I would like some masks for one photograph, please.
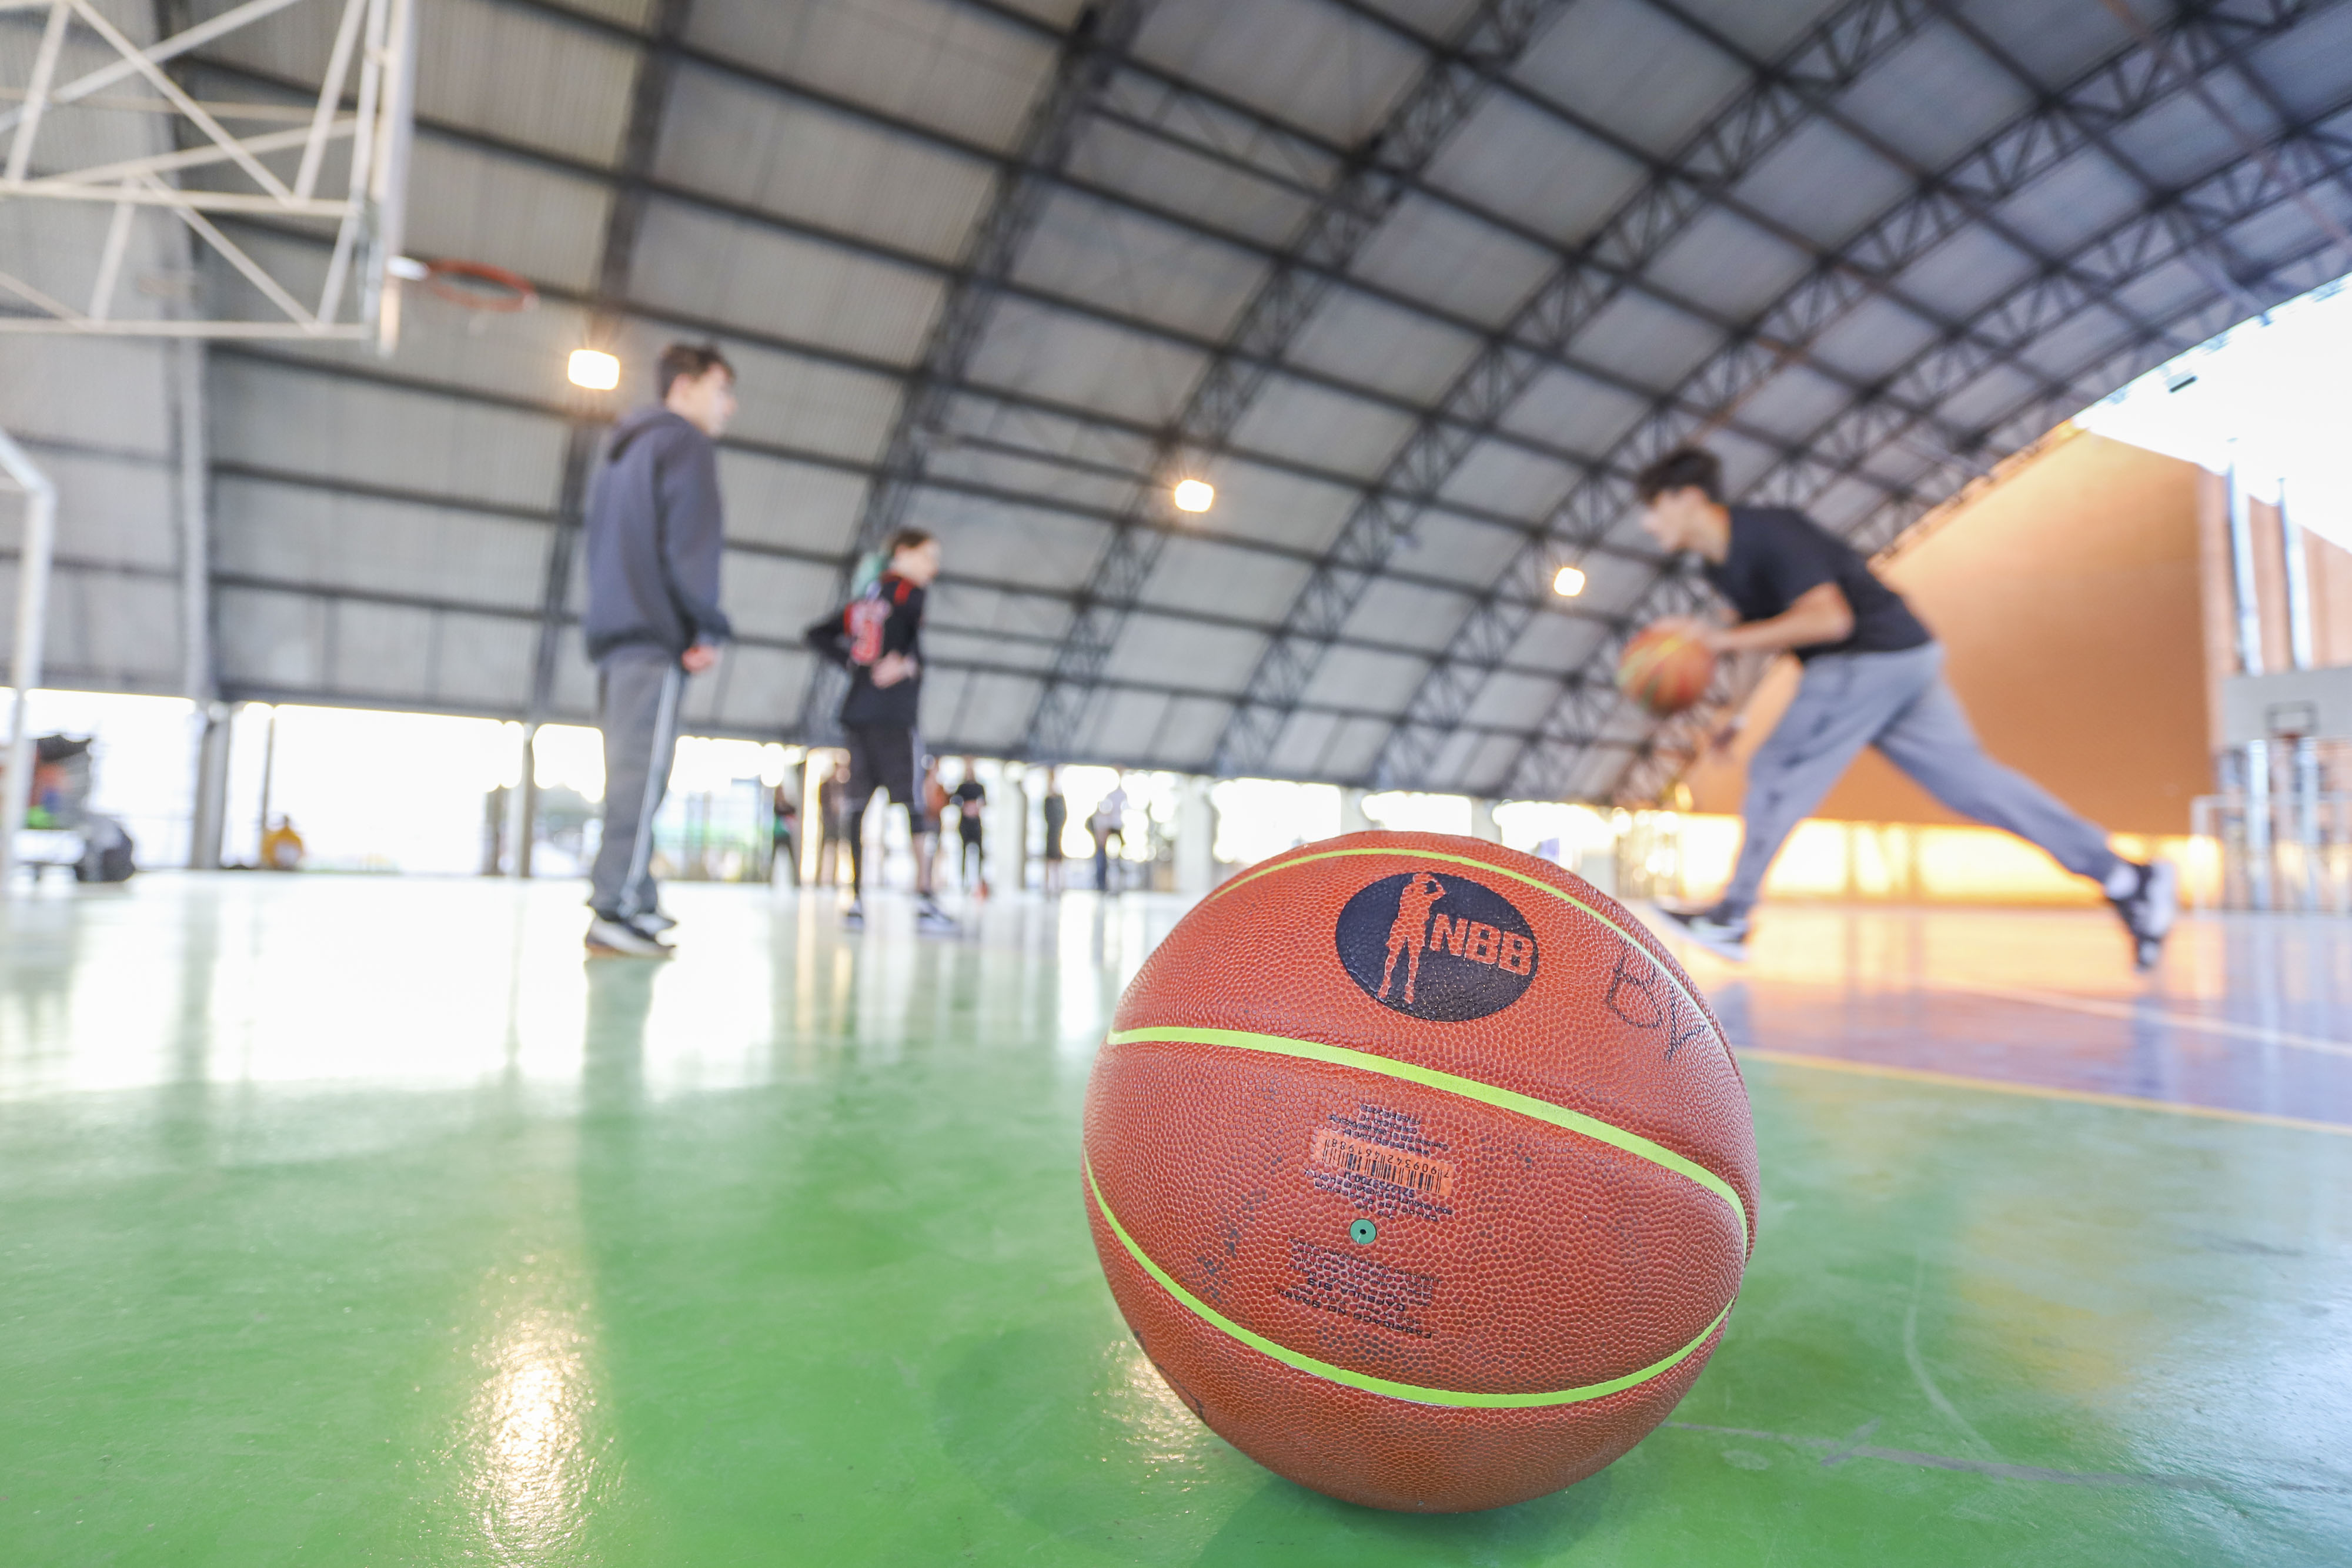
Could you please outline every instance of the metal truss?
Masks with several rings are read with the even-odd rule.
[[[964,379],[1025,241],[1043,214],[1055,175],[1066,166],[1087,119],[1157,0],[1104,0],[1083,10],[1063,43],[1054,81],[1033,110],[1013,159],[1000,169],[990,206],[974,229],[917,366],[908,375],[898,412],[835,586],[834,602],[847,598],[860,556],[875,549],[900,525],[922,476],[932,441],[945,429],[950,402]],[[847,674],[825,661],[816,661],[803,703],[800,729],[812,738],[836,738],[836,708],[847,686]]]
[[[659,136],[675,81],[677,46],[686,34],[694,0],[658,0],[649,19],[649,43],[640,63],[615,172],[620,182],[607,216],[586,333],[589,345],[609,344],[622,329],[647,196],[641,181],[655,167]],[[576,413],[571,416],[556,509],[547,549],[526,722],[536,726],[551,711],[568,598],[591,476],[608,424],[604,419]],[[518,836],[517,850],[527,868],[530,843],[528,833]],[[523,795],[534,797],[535,785],[526,779]]]
[[[388,353],[398,334],[397,288],[386,287],[387,267],[400,251],[417,25],[414,0],[250,0],[142,47],[89,0],[8,0],[0,12],[47,12],[25,80],[5,84],[16,105],[0,112],[0,131],[8,137],[0,202],[110,207],[103,240],[85,257],[87,289],[78,302],[58,298],[14,267],[0,268],[0,288],[32,312],[0,314],[0,332],[222,339],[373,339]],[[198,102],[163,68],[230,34],[255,31],[304,4],[336,14],[331,51],[314,103],[304,109],[276,99]],[[116,315],[125,255],[141,213],[169,214],[253,287],[278,314],[257,319],[184,315],[158,319]],[[306,301],[215,225],[227,214],[332,223],[335,242],[317,300]],[[100,115],[134,115],[147,126],[147,144],[173,151],[58,167],[43,161],[43,131],[65,125],[68,146]],[[110,62],[60,81],[60,63],[96,46]],[[339,176],[329,151],[340,141],[351,143]],[[356,110],[342,108],[356,69]],[[187,183],[189,175],[224,180],[219,186]]]
[[[1476,698],[1500,650],[1512,646],[1544,604],[1551,571],[1591,552],[1631,512],[1632,488],[1617,475],[1682,442],[1701,439],[1788,367],[1790,347],[1810,347],[1872,296],[1874,280],[1893,277],[2084,147],[2086,114],[2120,124],[2176,93],[2217,58],[2294,26],[2309,5],[2264,0],[2261,20],[2224,27],[2214,19],[2228,5],[2181,14],[2171,26],[2193,63],[2187,70],[2169,68],[2158,53],[2136,43],[2099,63],[1955,160],[1818,267],[1707,360],[1618,441],[1600,475],[1573,490],[1459,626],[1375,760],[1374,779],[1427,779],[1454,723]],[[1892,440],[1882,430],[1915,433],[1965,380],[1913,373],[1889,376],[1849,406],[1859,417],[1796,444],[1752,494],[1776,502],[1818,492],[1837,479],[1865,473],[1863,458]],[[2032,340],[2001,334],[1997,321],[1980,318],[1947,328],[1935,347],[1968,366],[1967,380],[1999,360],[2015,363]],[[2045,262],[2042,276],[2087,292],[2104,284],[2089,263]],[[1585,668],[1598,671],[1621,645],[1613,639],[1594,651]],[[1963,454],[1982,445],[1979,433],[1957,444]]]
[[[1171,428],[1154,444],[1153,478],[1131,501],[1092,572],[1028,725],[1023,754],[1055,758],[1068,755],[1084,725],[1102,669],[1171,535],[1150,521],[1162,502],[1159,487],[1219,451],[1317,308],[1407,192],[1407,179],[1423,172],[1483,99],[1493,76],[1509,68],[1558,14],[1564,0],[1486,0],[1462,27],[1454,52],[1432,59],[1387,118],[1318,201],[1286,255],[1276,260]]]
[[[1989,308],[1984,324],[2021,345],[2101,304],[2105,295],[2181,260],[2184,239],[2165,211],[2144,209],[2074,253],[2074,268],[2032,280]],[[2352,99],[2346,99],[2310,123],[2290,127],[2258,154],[2243,154],[2180,194],[2178,204],[2198,214],[2201,230],[2219,233],[2294,202],[2298,193],[2352,173],[2352,125],[2331,125],[2352,114]],[[1569,729],[1570,714],[1580,726],[1586,716],[1580,694],[1602,687],[1598,657],[1572,676],[1560,702],[1510,770],[1511,789],[1539,794],[1573,767],[1584,737]],[[1981,347],[1965,342],[1933,345],[1897,373],[1897,379],[1956,389],[1969,382],[1989,362]],[[1820,434],[1823,445],[1845,448],[1856,464],[1904,433],[1901,422],[1888,423],[1880,411],[1856,406],[1844,411]],[[2022,445],[2082,406],[2078,394],[2041,389],[2021,401],[1994,423],[2003,438]],[[1881,504],[1848,531],[1865,551],[1888,546],[1942,499],[1940,496],[1916,495]],[[2111,352],[2097,372],[2104,384],[2124,380],[2177,350],[2177,341],[2144,338]],[[1687,729],[1657,732],[1644,744],[1643,754],[1687,757]],[[1633,608],[1635,622],[1669,611],[1671,584],[1662,580]],[[2342,246],[2330,237],[2271,267],[2273,276]],[[1637,769],[1615,791],[1622,797],[1646,790],[1648,780]],[[2192,320],[2216,303],[2210,297],[2174,317]],[[2294,286],[2275,285],[2273,298],[2293,294]],[[2090,269],[2097,280],[2086,285],[2073,272]],[[1802,492],[1789,497],[1801,505],[1809,497]]]
[[[1848,86],[1923,26],[1928,13],[1916,0],[1853,0],[1807,36],[1773,73],[1759,77],[1664,171],[1657,173],[1528,298],[1503,330],[1489,337],[1434,408],[1426,412],[1381,476],[1380,491],[1365,495],[1349,515],[1327,559],[1299,593],[1252,675],[1217,747],[1218,772],[1261,769],[1337,632],[1436,493],[1549,363],[1544,350],[1563,350],[1715,198],[1753,168],[1810,114],[1814,95]]]

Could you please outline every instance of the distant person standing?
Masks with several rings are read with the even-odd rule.
[[[968,756],[961,759],[962,778],[950,796],[958,812],[959,863],[959,882],[967,892],[976,889],[985,895],[986,885],[983,836],[983,817],[987,797],[985,788],[978,781],[976,759]]]
[[[840,880],[839,864],[843,851],[842,808],[844,783],[836,765],[829,757],[820,763],[821,776],[816,788],[816,810],[815,831],[819,834],[815,880],[820,885],[838,885]]]
[[[1044,831],[1042,852],[1041,883],[1044,893],[1057,894],[1064,891],[1066,873],[1064,838],[1068,818],[1068,801],[1059,788],[1057,768],[1048,768],[1041,805]]]
[[[582,625],[588,653],[598,667],[598,711],[606,768],[603,837],[592,872],[587,946],[593,953],[657,957],[671,952],[658,935],[674,923],[658,910],[651,864],[654,821],[672,768],[684,680],[714,665],[732,627],[719,605],[723,533],[715,444],[737,409],[733,371],[715,345],[672,344],[657,361],[658,404],[630,413],[610,433],[590,483],[583,525],[587,604]]]
[[[1127,803],[1122,773],[1117,777],[1111,789],[1102,798],[1088,821],[1088,830],[1093,839],[1096,884],[1098,894],[1111,891],[1111,846],[1118,845],[1123,853],[1124,814]]]
[[[2097,883],[2126,925],[2140,968],[2153,966],[2177,912],[2176,872],[2168,862],[2130,862],[2109,849],[2106,834],[2032,780],[1987,756],[1943,675],[1944,652],[1898,594],[1877,579],[1860,554],[1795,510],[1723,505],[1720,461],[1702,449],[1670,452],[1635,476],[1643,530],[1668,550],[1695,552],[1709,582],[1737,613],[1736,626],[1693,620],[1679,622],[1717,652],[1791,653],[1804,666],[1796,696],[1749,764],[1743,844],[1728,886],[1714,909],[1670,915],[1700,945],[1734,960],[1745,959],[1752,909],[1773,860],[1790,831],[1819,804],[1864,746],[1874,747],[1948,809],[2033,842],[2071,872]]]
[[[788,783],[781,782],[773,789],[772,799],[772,833],[771,882],[778,864],[787,869],[793,885],[800,883],[799,830],[800,810]]]
[[[855,601],[806,630],[805,640],[822,657],[850,671],[850,685],[838,714],[849,756],[849,779],[842,805],[841,830],[848,841],[854,899],[844,922],[855,929],[864,927],[862,820],[876,791],[884,789],[908,811],[918,880],[917,925],[919,930],[954,932],[957,924],[937,904],[933,891],[939,825],[925,797],[924,751],[917,731],[921,685],[920,630],[927,590],[940,570],[940,549],[933,537],[920,529],[901,528],[885,545],[886,569]]]

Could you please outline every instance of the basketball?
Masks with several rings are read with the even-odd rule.
[[[1308,844],[1264,862],[1223,884],[1180,921],[1126,990],[1092,1072],[1085,1110],[1082,1190],[1101,1264],[1127,1323],[1168,1386],[1208,1427],[1272,1470],[1333,1497],[1381,1509],[1435,1512],[1487,1509],[1548,1494],[1601,1469],[1658,1426],[1691,1385],[1720,1338],[1752,1247],[1758,1167],[1745,1086],[1717,1019],[1675,960],[1615,901],[1554,864],[1481,840],[1378,831]]]
[[[1712,680],[1716,664],[1715,655],[1698,638],[1673,626],[1653,625],[1630,639],[1620,659],[1616,679],[1620,691],[1642,704],[1654,716],[1664,717],[1684,711],[1697,702]]]

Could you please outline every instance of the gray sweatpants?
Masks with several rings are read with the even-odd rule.
[[[1822,655],[1807,662],[1797,696],[1749,765],[1742,850],[1722,903],[1726,913],[1744,911],[1756,903],[1767,872],[1790,831],[1815,809],[1864,746],[1873,746],[1948,809],[2034,842],[2071,872],[2104,882],[2119,864],[2101,829],[2074,812],[2042,787],[1987,756],[1942,674],[1944,651],[1935,643],[1903,652]]]
[[[599,724],[603,733],[605,776],[603,837],[592,872],[590,906],[599,914],[626,919],[655,910],[657,892],[650,869],[654,820],[666,790],[676,747],[677,720],[685,674],[674,656],[658,647],[632,645],[614,650],[598,664]]]

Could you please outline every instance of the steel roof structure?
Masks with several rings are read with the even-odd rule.
[[[689,699],[690,728],[767,738],[822,737],[830,693],[798,636],[841,592],[856,555],[902,523],[939,533],[948,559],[932,607],[924,728],[936,749],[1530,797],[1651,789],[1676,741],[1617,700],[1608,676],[1628,630],[1696,592],[1634,528],[1629,476],[1669,444],[1701,437],[1723,455],[1738,495],[1794,504],[1873,549],[2074,411],[2229,324],[2352,268],[2352,5],[2321,0],[427,0],[419,12],[405,247],[510,268],[537,286],[538,309],[488,317],[411,295],[391,358],[352,343],[1,338],[0,413],[62,491],[52,674],[68,684],[583,722],[592,709],[572,543],[596,439],[672,338],[716,338],[739,367],[742,413],[721,454],[730,534],[726,595],[742,640]],[[170,70],[192,99],[320,96],[341,5],[289,5],[273,24],[180,53]],[[332,233],[258,212],[217,214],[219,228],[279,274],[323,277]],[[157,301],[191,290],[232,311],[250,287],[214,252],[162,248],[125,262]],[[94,7],[152,40],[229,7],[112,1]],[[605,345],[628,367],[622,395],[566,386],[566,353]],[[53,6],[0,4],[0,61],[31,59]],[[0,183],[0,263],[39,247]],[[1216,485],[1212,511],[1178,513],[1167,490],[1184,476]],[[1587,574],[1579,598],[1550,591],[1561,564]]]

